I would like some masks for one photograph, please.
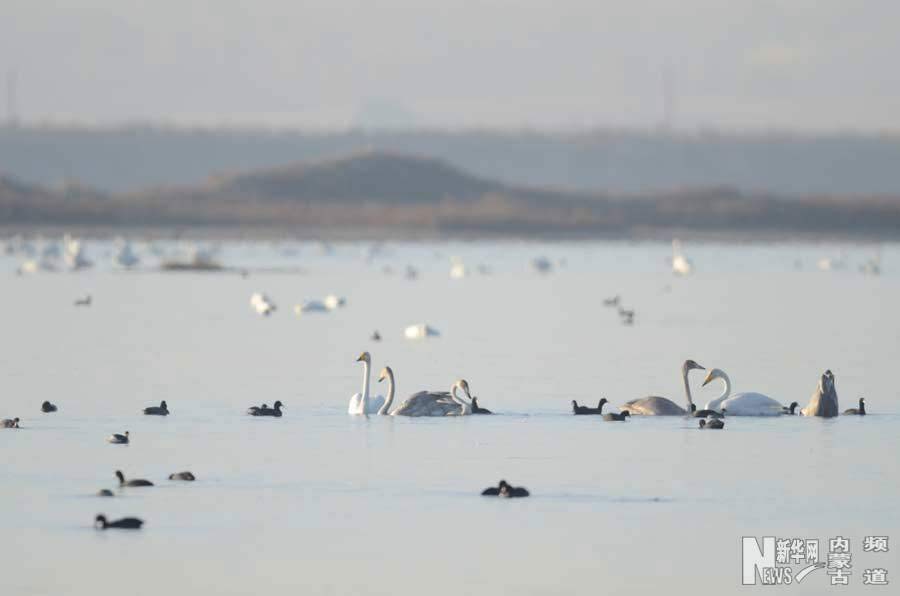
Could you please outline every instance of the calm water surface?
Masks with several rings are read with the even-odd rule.
[[[224,263],[251,268],[251,274],[164,274],[151,271],[118,272],[105,265],[106,245],[89,247],[99,266],[84,272],[14,276],[17,259],[0,257],[3,417],[22,417],[21,431],[0,431],[0,547],[4,592],[12,594],[461,594],[734,594],[774,589],[740,587],[740,536],[851,537],[855,563],[847,594],[880,593],[893,588],[862,587],[862,569],[882,566],[900,583],[900,521],[897,516],[900,395],[896,378],[900,352],[900,248],[884,247],[882,276],[863,276],[856,267],[875,252],[870,247],[818,245],[688,246],[698,273],[678,280],[667,271],[667,244],[478,244],[388,245],[367,262],[359,245],[340,245],[328,256],[307,245],[229,244],[221,250]],[[736,391],[754,391],[805,404],[826,367],[835,372],[842,410],[866,396],[871,416],[833,419],[729,419],[724,432],[700,432],[684,418],[635,418],[621,425],[569,414],[572,398],[593,405],[602,395],[614,405],[652,393],[684,401],[679,364],[687,358],[728,371]],[[345,414],[349,396],[360,389],[362,370],[354,360],[363,349],[373,352],[374,376],[387,363],[396,371],[400,399],[419,389],[446,389],[458,377],[467,378],[481,403],[499,415],[456,419],[361,418]],[[330,314],[296,317],[292,304],[331,293],[347,296],[348,307]],[[90,525],[99,511],[110,517],[137,515],[148,522],[143,532],[97,532]],[[478,491],[502,478],[529,487],[533,498],[513,501],[479,498]],[[126,489],[110,500],[91,496],[100,488],[115,486],[114,470],[158,482],[152,489]],[[282,420],[245,417],[246,406],[280,399],[287,405]],[[601,299],[618,293],[637,313],[634,327],[625,327]],[[441,337],[418,343],[402,339],[402,327],[421,321],[440,329]],[[448,272],[452,254],[492,272],[452,281]],[[253,291],[265,291],[280,307],[270,319],[257,316],[247,303]],[[783,593],[822,594],[834,589],[822,571]],[[890,535],[889,554],[862,553],[864,535]],[[565,263],[548,276],[537,275],[527,263],[540,254]],[[819,257],[842,255],[849,268],[823,273],[814,267]],[[720,386],[701,388],[702,373],[692,374],[696,402],[717,397]],[[140,409],[167,399],[172,416],[141,417]],[[168,473],[189,469],[199,477],[193,484],[168,482]],[[130,446],[106,445],[106,435],[130,430]],[[91,308],[74,308],[71,301],[88,292],[95,298]],[[39,413],[45,398],[60,405],[56,415]],[[421,270],[417,282],[400,275],[408,263]],[[301,267],[299,273],[256,272],[267,267]],[[368,340],[375,328],[385,337],[379,344]]]

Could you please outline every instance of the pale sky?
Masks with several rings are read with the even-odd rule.
[[[843,130],[900,130],[900,3],[895,0],[457,0],[327,0],[0,0],[0,71],[4,87],[0,116],[8,114],[8,79],[16,79],[16,111],[23,121],[117,124],[130,121],[333,128],[351,125],[365,104],[382,101],[414,114],[416,124],[435,127],[574,128],[586,126],[654,127],[664,119],[664,79],[670,79],[676,128]]]

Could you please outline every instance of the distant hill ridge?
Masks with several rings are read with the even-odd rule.
[[[214,183],[212,192],[258,199],[317,201],[373,201],[393,203],[431,203],[445,199],[474,200],[488,193],[502,191],[503,185],[467,174],[438,159],[410,156],[392,152],[370,151],[330,160],[321,160],[220,177]]]
[[[900,197],[812,195],[793,197],[741,192],[727,187],[708,187],[676,192],[631,194],[561,191],[556,189],[506,185],[470,175],[440,160],[385,152],[368,152],[337,159],[302,163],[258,171],[223,175],[197,186],[152,188],[141,192],[107,195],[73,183],[54,190],[0,178],[0,226],[62,225],[153,226],[192,226],[300,230],[319,237],[346,234],[348,230],[373,237],[468,235],[532,237],[631,237],[724,234],[730,237],[759,238],[774,235],[791,238],[797,235],[900,238]]]
[[[368,131],[356,130],[325,132],[290,130],[124,126],[110,128],[0,125],[0,169],[20,180],[52,187],[71,182],[109,192],[134,192],[151,187],[197,185],[216,173],[267,168],[295,161],[311,161],[372,148],[409,155],[428,155],[482,178],[516,186],[551,188],[582,192],[664,193],[686,188],[732,187],[746,193],[805,196],[819,194],[870,196],[874,194],[900,195],[900,134],[826,134],[694,132],[687,131],[661,132],[603,129],[568,133],[531,131],[471,130]]]

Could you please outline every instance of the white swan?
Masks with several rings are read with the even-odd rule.
[[[346,298],[338,296],[334,294],[329,294],[331,295],[326,296],[323,302],[324,306],[329,310],[335,310],[344,307],[346,304]]]
[[[451,262],[450,277],[453,279],[462,279],[468,276],[469,272],[467,268],[463,262],[457,257],[451,257]]]
[[[693,264],[682,252],[680,240],[676,239],[673,239],[672,244],[673,251],[672,264],[673,273],[677,275],[686,276],[691,274],[693,270]]]
[[[414,340],[425,339],[429,337],[436,337],[441,334],[434,328],[426,324],[422,323],[423,324],[410,325],[404,329],[404,335],[406,339]]]
[[[806,407],[801,410],[801,415],[806,416],[834,417],[839,415],[838,398],[834,382],[834,375],[830,370],[826,370],[821,377],[815,393],[813,394],[809,403]]]
[[[350,399],[348,407],[348,414],[354,415],[378,414],[385,402],[385,398],[379,395],[370,397],[369,393],[370,389],[370,373],[371,357],[369,352],[363,352],[355,361],[364,363],[363,388],[362,393],[356,393]]]
[[[781,416],[784,412],[784,406],[779,402],[763,394],[752,392],[737,393],[731,396],[731,383],[727,374],[720,369],[714,368],[709,371],[703,383],[703,387],[716,379],[722,380],[724,386],[723,393],[717,398],[708,403],[704,409],[722,411],[731,416]]]
[[[80,240],[66,234],[63,241],[64,250],[63,257],[65,263],[70,270],[78,270],[91,267],[93,263],[86,258],[84,252],[84,248]]]
[[[276,306],[272,300],[262,293],[257,292],[251,295],[250,302],[251,306],[259,315],[267,316],[276,310]]]
[[[467,381],[460,379],[452,385],[450,392],[441,392],[421,391],[412,395],[390,415],[397,416],[424,417],[460,416],[472,414],[471,396]],[[457,389],[462,390],[468,399],[468,403],[456,394]],[[393,384],[392,374],[389,378]]]
[[[388,394],[387,399],[377,413],[379,415],[390,415],[389,411],[394,399],[395,391],[395,383],[392,369],[388,366],[385,366],[382,370],[378,379],[378,383],[388,378]]]
[[[694,361],[689,359],[684,362],[682,368],[682,376],[688,407],[687,411],[667,398],[655,396],[632,400],[623,405],[620,409],[623,411],[628,411],[632,415],[678,415],[682,416],[686,415],[693,403],[688,378],[688,373],[693,369],[705,370],[705,368]]]

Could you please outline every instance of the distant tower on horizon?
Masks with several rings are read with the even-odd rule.
[[[6,84],[7,89],[6,122],[9,127],[14,127],[18,125],[18,120],[16,100],[17,99],[16,95],[17,89],[16,90],[17,79],[15,70],[11,70],[7,73]]]

